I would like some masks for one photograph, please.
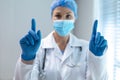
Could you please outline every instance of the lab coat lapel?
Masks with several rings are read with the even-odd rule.
[[[62,63],[71,56],[74,52],[74,48],[72,47],[77,47],[75,46],[80,47],[81,45],[81,44],[80,40],[75,37],[74,35],[70,34],[70,39],[65,50],[64,54],[62,58]]]
[[[48,48],[49,49],[50,48],[51,50],[51,48],[55,50],[53,52],[55,56],[61,60],[62,60],[62,56],[63,56],[61,53],[59,48],[56,43],[54,39],[53,34],[54,31],[52,32],[45,38],[44,38],[43,42],[44,40],[44,44],[42,44],[43,49],[44,48]]]
[[[68,59],[71,55],[72,53],[73,55],[73,50],[71,46],[67,46],[63,56],[62,59],[62,63],[64,63],[64,61]]]
[[[57,48],[59,47],[55,48],[54,55],[55,53],[55,56],[61,60],[62,60],[62,56],[64,55],[60,54],[60,50]]]

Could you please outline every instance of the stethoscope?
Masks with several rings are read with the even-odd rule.
[[[43,59],[42,70],[44,70],[45,66],[46,57],[47,49],[45,47],[44,51],[44,55]]]
[[[47,49],[45,47],[44,52],[42,65],[42,70],[40,66],[39,67],[40,74],[39,75],[40,80],[46,80],[46,73],[44,69],[45,67],[46,54]]]

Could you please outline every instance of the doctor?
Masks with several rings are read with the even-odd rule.
[[[76,38],[73,34],[69,33],[74,29],[74,23],[77,17],[77,5],[74,0],[56,0],[52,3],[51,8],[51,14],[53,23],[54,31],[50,33],[47,37],[41,40],[41,34],[39,29],[36,33],[36,26],[35,19],[32,19],[31,29],[28,33],[28,34],[23,37],[20,41],[20,45],[22,50],[22,53],[16,65],[14,80],[106,80],[108,79],[107,74],[107,72],[105,64],[105,53],[107,46],[107,40],[105,40],[103,36],[101,36],[100,32],[97,32],[97,26],[98,22],[97,20],[94,22],[92,36],[91,34],[91,39],[89,43],[87,41],[80,39]]]

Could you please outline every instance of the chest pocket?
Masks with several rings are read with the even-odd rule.
[[[83,54],[82,47],[75,47],[72,54],[71,55],[68,60],[67,65],[68,66],[72,68],[75,67],[79,67],[81,63],[83,56]]]

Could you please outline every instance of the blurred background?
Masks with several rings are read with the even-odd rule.
[[[0,80],[12,80],[14,73],[14,71],[17,60],[19,57],[21,53],[21,49],[19,44],[19,40],[30,30],[31,26],[31,19],[34,18],[36,19],[37,30],[40,29],[42,33],[42,38],[46,37],[53,29],[52,24],[50,11],[50,7],[51,3],[53,0],[0,0]],[[84,39],[89,41],[89,40],[91,36],[92,26],[95,19],[99,19],[100,23],[99,26],[102,26],[98,28],[98,32],[99,30],[106,38],[110,40],[112,39],[113,41],[111,42],[115,42],[114,38],[113,37],[115,36],[109,37],[111,33],[110,29],[111,31],[115,30],[112,28],[112,29],[108,27],[103,26],[105,24],[109,24],[107,23],[103,23],[105,20],[106,22],[112,19],[108,19],[106,20],[102,17],[100,16],[103,16],[104,12],[108,10],[108,14],[110,13],[109,11],[115,6],[111,6],[111,8],[109,9],[104,10],[106,6],[105,5],[109,3],[108,8],[114,1],[114,3],[118,3],[118,8],[119,10],[120,1],[118,0],[109,0],[112,1],[111,4],[105,0],[76,0],[76,1],[78,5],[78,20],[77,18],[75,25],[75,29],[71,32],[74,34],[79,38]],[[117,69],[119,70],[116,70],[117,68],[114,67],[115,59],[116,59],[114,54],[115,50],[116,49],[112,48],[112,52],[110,51],[109,50],[108,64],[109,62],[108,67],[109,65],[108,71],[111,72],[110,76],[111,76],[109,80],[113,80],[114,75],[116,74],[115,69],[116,71],[120,72],[120,68]],[[112,47],[116,45],[117,44],[110,44],[111,46]],[[103,5],[103,2],[106,1],[106,4]],[[118,80],[116,79],[118,78],[114,79],[114,80]],[[106,16],[105,14],[104,17]],[[117,23],[112,23],[115,24]],[[119,30],[120,30],[120,29],[116,29]],[[110,34],[105,34],[108,33]]]

